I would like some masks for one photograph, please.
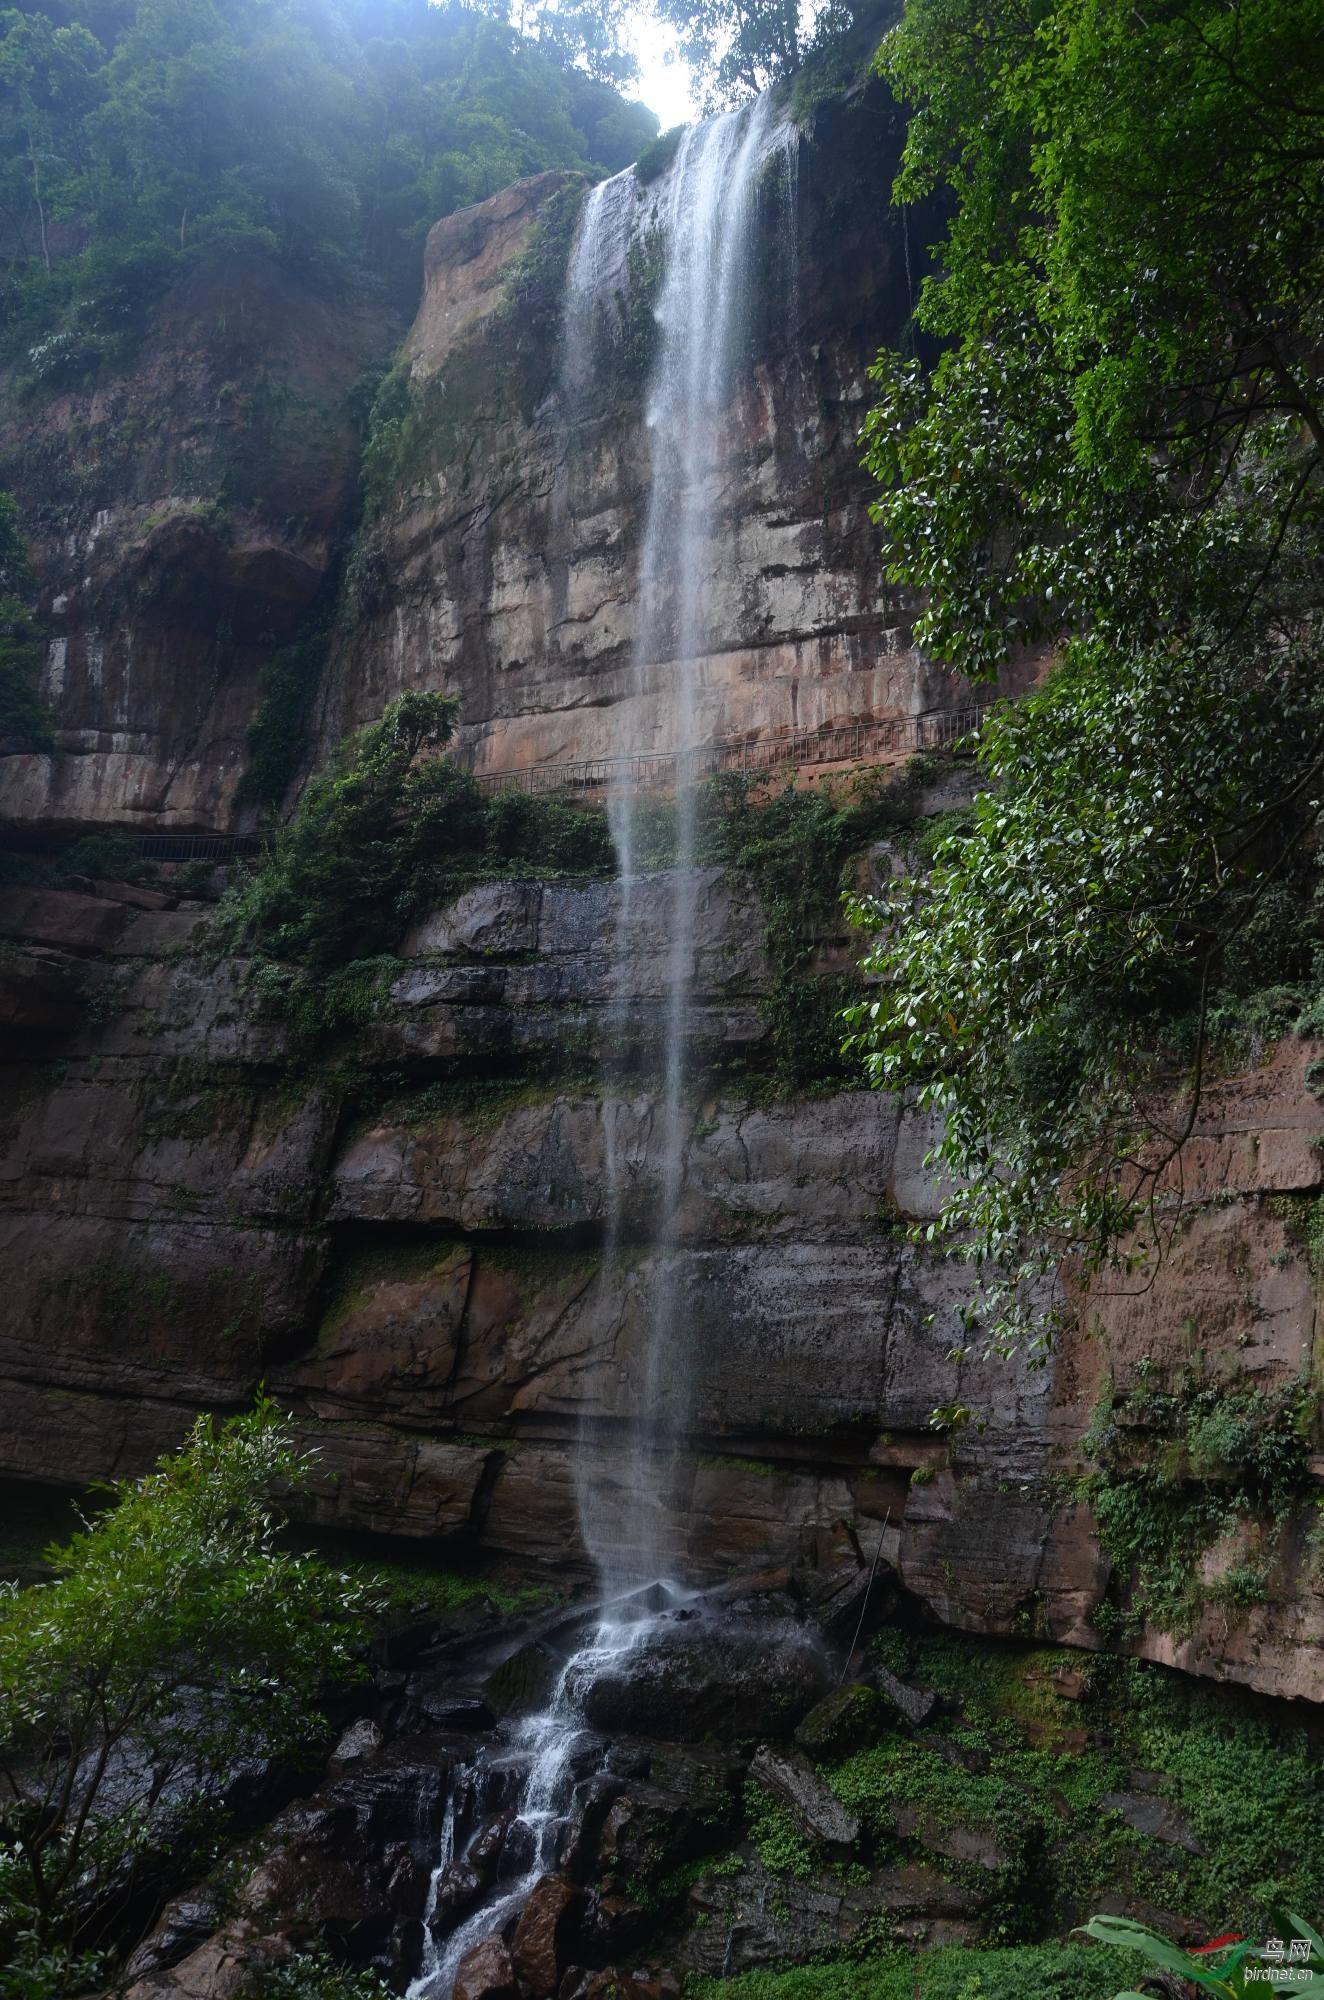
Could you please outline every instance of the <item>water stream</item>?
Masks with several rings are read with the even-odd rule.
[[[539,1877],[561,1865],[575,1787],[606,1750],[583,1724],[583,1702],[593,1683],[672,1619],[685,1594],[669,1583],[630,1593],[672,1572],[680,1550],[675,1457],[690,1415],[690,1370],[678,1331],[680,1258],[677,1230],[689,1121],[687,1095],[700,871],[696,870],[694,794],[683,786],[677,798],[673,865],[665,877],[665,975],[656,1172],[644,1322],[633,1359],[626,1459],[601,1476],[596,1438],[586,1428],[578,1455],[581,1531],[602,1583],[605,1608],[563,1663],[546,1708],[507,1727],[453,1787],[442,1850],[429,1893],[424,1960],[408,2000],[448,2000],[463,1955],[515,1916]],[[794,187],[793,137],[766,95],[745,108],[688,128],[667,175],[645,190],[631,170],[592,189],[585,202],[567,276],[563,323],[562,409],[570,423],[589,406],[595,333],[629,279],[631,241],[660,229],[666,259],[657,308],[658,344],[646,406],[650,464],[630,696],[621,710],[633,719],[613,747],[623,754],[698,742],[701,675],[719,579],[714,527],[730,468],[731,413],[751,290],[760,176],[769,160],[782,193]],[[626,1297],[628,1164],[620,1140],[622,1082],[638,1041],[636,964],[658,953],[656,894],[641,909],[636,794],[623,786],[607,806],[618,858],[608,1055],[603,1094],[607,1188],[604,1278]],[[501,1843],[495,1872],[478,1907],[449,1925],[447,1897],[464,1890],[466,1858],[493,1837]],[[779,227],[795,227],[794,201],[778,202]]]

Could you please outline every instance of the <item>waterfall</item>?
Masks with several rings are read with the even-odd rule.
[[[594,1438],[583,1429],[578,1457],[580,1526],[603,1587],[604,1602],[580,1645],[567,1655],[546,1709],[507,1728],[455,1785],[427,1907],[423,1963],[408,2000],[449,2000],[462,1956],[515,1917],[540,1875],[561,1865],[575,1785],[603,1747],[583,1723],[584,1702],[597,1677],[658,1634],[686,1599],[676,1585],[656,1585],[679,1555],[674,1456],[690,1414],[686,1344],[680,1338],[678,1218],[690,1121],[687,1100],[699,874],[693,789],[678,783],[673,866],[645,892],[638,862],[636,797],[627,785],[612,789],[607,808],[618,857],[603,1111],[607,1189],[604,1274],[622,1301],[623,1327],[632,1281],[626,1269],[629,1177],[621,1136],[631,1116],[622,1092],[637,1050],[639,967],[656,958],[664,924],[665,980],[661,1087],[655,1117],[661,1160],[651,1221],[651,1273],[624,1475],[598,1481]],[[629,710],[636,718],[651,708],[648,741],[617,741],[620,754],[690,747],[698,740],[697,694],[717,575],[713,528],[728,472],[728,439],[749,298],[759,175],[774,153],[781,227],[794,226],[794,133],[775,128],[768,98],[687,130],[669,174],[649,189],[630,170],[593,188],[586,197],[568,272],[563,314],[561,406],[566,425],[591,415],[594,360],[629,280],[631,247],[645,231],[661,233],[666,263],[657,307],[658,345],[647,401],[649,480]],[[458,1925],[443,1918],[445,1886],[485,1836],[483,1821],[471,1825],[456,1801],[478,1797],[482,1811],[516,1801],[488,1894]],[[570,505],[565,453],[551,500],[554,513]]]
[[[666,245],[665,274],[657,310],[659,344],[646,409],[650,456],[649,494],[641,559],[631,713],[648,716],[648,741],[618,741],[620,754],[653,750],[660,732],[666,748],[683,753],[699,742],[697,695],[717,578],[713,528],[728,469],[730,418],[751,287],[758,176],[766,160],[775,153],[783,180],[795,141],[788,129],[774,135],[771,95],[745,108],[690,128],[683,137],[656,219]],[[652,1232],[654,1257],[622,1509],[620,1494],[594,1496],[590,1474],[580,1480],[585,1540],[610,1588],[666,1573],[678,1557],[674,1451],[689,1416],[690,1359],[678,1334],[680,1254],[676,1231],[690,1121],[687,1099],[697,903],[695,793],[683,780],[683,756],[678,760],[674,852],[667,899],[667,972],[660,1105],[660,1176]],[[608,809],[620,868],[613,968],[613,1040],[628,1041],[632,964],[657,941],[638,932],[637,792],[627,781],[612,790]],[[609,1216],[604,1267],[621,1281],[624,1186],[616,1129],[620,1107],[604,1101]],[[586,268],[611,269],[615,246],[585,247],[597,219],[617,212],[607,201],[586,218],[580,249]]]

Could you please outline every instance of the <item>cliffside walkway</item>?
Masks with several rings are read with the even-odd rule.
[[[952,748],[978,735],[989,705],[969,705],[955,710],[933,710],[916,716],[840,726],[767,739],[725,739],[677,752],[577,760],[473,773],[476,784],[486,793],[517,790],[536,797],[564,793],[598,793],[625,788],[668,791],[718,773],[771,774],[790,768],[839,767],[876,763],[931,750]],[[160,861],[223,860],[259,854],[268,843],[263,835],[219,832],[135,833],[112,826],[99,830],[129,840],[144,858]],[[58,854],[81,836],[37,828],[0,827],[0,844],[26,852]]]

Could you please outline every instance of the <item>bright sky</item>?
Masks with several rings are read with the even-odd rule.
[[[661,25],[648,9],[639,8],[633,15],[626,39],[640,66],[639,82],[628,94],[635,96],[658,116],[663,131],[693,120],[697,114],[691,93],[692,80],[689,68],[676,56],[676,36]]]

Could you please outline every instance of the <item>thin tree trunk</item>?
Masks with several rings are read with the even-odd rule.
[[[51,261],[49,249],[46,217],[42,195],[38,155],[30,128],[28,134],[29,157],[33,180],[34,193],[39,219],[42,251],[45,269],[48,276],[51,271]]]

